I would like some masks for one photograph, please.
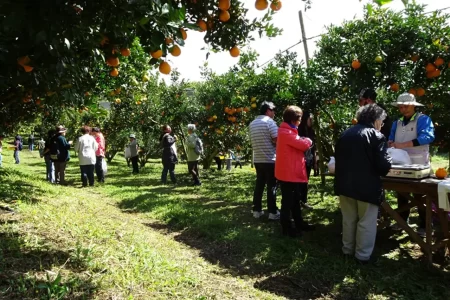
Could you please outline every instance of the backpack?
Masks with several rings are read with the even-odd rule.
[[[57,139],[53,139],[51,142],[50,149],[50,159],[53,160],[58,160],[60,156],[59,146],[58,143]]]
[[[202,155],[204,150],[203,148],[203,144],[200,138],[198,138],[197,137],[195,146],[194,150],[197,155]]]
[[[23,143],[20,139],[19,141],[18,148],[19,151],[22,151],[23,147]]]

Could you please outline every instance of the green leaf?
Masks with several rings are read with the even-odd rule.
[[[161,10],[161,14],[160,14],[161,16],[167,14],[171,13],[170,12],[170,8],[168,3],[166,3],[162,6]]]
[[[141,25],[142,26],[146,24],[150,21],[150,18],[149,17],[145,17],[143,18],[139,21],[140,26]]]
[[[391,0],[373,0],[373,2],[374,2],[380,6],[382,6],[391,2],[393,1]]]

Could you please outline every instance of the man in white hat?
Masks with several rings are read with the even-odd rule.
[[[407,93],[403,93],[398,97],[397,101],[391,104],[397,107],[403,116],[398,120],[392,124],[391,132],[388,142],[389,146],[407,151],[411,158],[412,164],[430,165],[430,158],[429,145],[435,140],[434,130],[434,126],[430,117],[419,112],[416,112],[415,107],[424,105],[417,102],[414,95]],[[418,233],[423,236],[425,233],[425,214],[423,210],[419,210],[420,224],[419,223]],[[399,207],[408,203],[408,200],[400,195],[398,195],[398,203]],[[408,210],[399,214],[407,222],[410,211]]]

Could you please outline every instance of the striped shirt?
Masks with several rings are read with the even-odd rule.
[[[276,146],[272,140],[277,137],[278,133],[278,128],[274,120],[268,116],[264,115],[259,115],[249,126],[251,143],[253,149],[254,163],[274,163],[276,158]]]

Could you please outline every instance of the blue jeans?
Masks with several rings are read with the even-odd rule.
[[[49,155],[45,155],[44,158],[46,165],[46,180],[52,183],[56,182],[55,181],[55,171],[53,161],[51,160]]]
[[[20,162],[19,154],[19,150],[15,150],[14,153],[15,164],[19,164]]]
[[[162,173],[161,180],[163,184],[166,184],[167,178],[167,173],[169,172],[172,183],[176,183],[176,179],[174,171],[175,167],[175,163],[171,163],[163,162],[163,169]]]

